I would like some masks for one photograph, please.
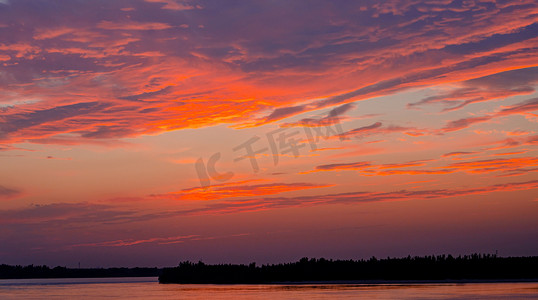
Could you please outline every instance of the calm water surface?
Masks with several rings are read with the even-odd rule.
[[[0,299],[160,299],[271,299],[325,299],[329,298],[344,299],[538,299],[538,283],[476,283],[454,284],[317,284],[291,285],[160,285],[155,277],[144,278],[60,279],[0,280]]]

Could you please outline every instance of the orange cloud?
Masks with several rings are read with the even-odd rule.
[[[460,155],[467,155],[474,154],[478,153],[473,151],[471,152],[457,151],[459,152],[451,152],[443,154],[442,157],[446,157]]]
[[[179,192],[158,195],[154,195],[155,197],[179,200],[205,201],[239,197],[247,197],[277,194],[285,192],[316,188],[328,187],[333,185],[327,185],[304,183],[274,183],[251,185],[242,185],[244,182],[236,182],[214,185],[206,188],[198,187],[183,190]]]
[[[463,162],[453,163],[447,166],[447,168],[451,168],[463,171],[474,173],[484,173],[498,171],[509,171],[523,167],[527,167],[538,166],[538,158],[534,157],[522,157],[520,158],[496,159],[492,159],[484,160]]]
[[[524,151],[511,152],[497,153],[491,154],[494,156],[498,156],[513,155],[522,154],[528,152],[528,150],[524,150]]]
[[[426,166],[428,162],[435,162],[435,160],[423,160],[400,163],[382,164],[376,164],[364,161],[349,163],[340,163],[316,166],[313,170],[300,173],[301,174],[324,171],[332,171],[355,170],[362,172],[363,175],[369,176],[402,175],[421,175],[448,174],[456,172],[481,173],[485,173],[501,171],[505,173],[509,173],[527,167],[538,166],[538,158],[530,157],[525,157],[519,158],[477,160],[453,163],[443,166],[425,169],[401,169],[411,167]],[[477,152],[453,152],[442,155],[443,157],[476,153]],[[518,154],[520,153],[506,153],[506,155]],[[534,171],[531,169],[526,169],[528,171]]]

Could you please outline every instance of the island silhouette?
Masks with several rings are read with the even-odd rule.
[[[159,283],[210,284],[251,284],[264,283],[352,281],[399,281],[406,280],[424,281],[455,280],[515,280],[530,279],[538,281],[538,256],[528,257],[500,257],[488,254],[474,254],[455,257],[448,255],[396,258],[378,259],[374,257],[367,260],[333,260],[310,258],[303,258],[294,263],[274,264],[257,266],[254,262],[248,265],[240,264],[225,264],[209,265],[202,262],[194,263],[186,261],[173,268],[164,268],[159,278]]]

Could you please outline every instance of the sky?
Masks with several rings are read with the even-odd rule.
[[[502,256],[538,255],[538,4],[534,0],[268,1],[96,0],[62,1],[0,0],[0,263],[96,267],[125,266],[173,266],[185,260],[213,263],[281,263],[308,257],[343,259],[447,254],[496,253]]]

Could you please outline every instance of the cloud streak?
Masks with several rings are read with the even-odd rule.
[[[538,67],[526,68],[508,71],[461,82],[462,87],[453,90],[445,94],[440,94],[425,98],[417,102],[408,104],[409,108],[428,104],[439,103],[446,105],[445,112],[462,108],[469,104],[521,95],[528,95],[535,91],[534,87],[538,82]]]
[[[504,108],[494,113],[488,115],[473,117],[465,118],[453,121],[448,122],[442,130],[444,132],[448,132],[455,131],[467,128],[475,124],[480,123],[486,122],[494,118],[512,115],[515,114],[525,114],[533,111],[538,110],[538,98],[532,98],[514,105]]]
[[[418,169],[407,169],[411,167],[423,167],[427,166],[428,162],[437,162],[434,160],[422,160],[399,163],[381,164],[376,164],[372,162],[361,161],[357,162],[321,165],[317,166],[313,170],[301,173],[303,174],[326,171],[341,171],[354,170],[360,172],[364,175],[377,175],[381,176],[388,175],[423,175],[428,174],[432,175],[439,174],[447,174],[457,172],[478,173],[488,173],[500,171],[507,173],[513,173],[526,167],[534,167],[538,166],[538,159],[533,157],[512,157],[514,158],[498,159],[472,160],[448,164],[443,166]],[[472,154],[469,152],[453,152],[443,155],[443,157],[458,155]],[[535,169],[524,169],[530,172]]]
[[[20,195],[21,195],[22,192],[19,190],[12,188],[7,187],[0,185],[0,200],[9,199],[11,199]]]
[[[466,189],[448,189],[418,190],[414,191],[402,190],[391,192],[357,192],[296,197],[263,198],[259,199],[251,199],[242,201],[226,202],[208,205],[203,208],[190,210],[183,212],[190,214],[224,214],[256,211],[289,207],[340,204],[356,204],[374,202],[399,201],[422,200],[440,199],[450,197],[459,197],[472,195],[532,189],[538,188],[538,181],[533,181],[509,183]]]
[[[250,185],[240,184],[243,182],[230,182],[232,183],[227,183],[215,185],[205,188],[199,187],[184,189],[179,192],[158,195],[154,195],[155,197],[168,199],[181,200],[203,201],[239,197],[248,197],[269,195],[292,191],[297,191],[307,189],[329,187],[333,185],[329,184],[294,183],[273,183]]]

